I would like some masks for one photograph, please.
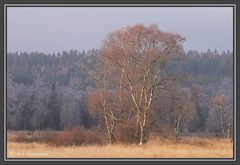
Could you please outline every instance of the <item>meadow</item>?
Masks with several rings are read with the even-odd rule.
[[[15,140],[18,133],[14,132],[8,132],[7,155],[8,158],[233,158],[233,144],[225,139],[220,137],[204,137],[182,136],[179,142],[177,143],[174,142],[173,137],[169,136],[152,136],[148,143],[142,146],[139,146],[135,144],[125,144],[121,143],[111,144],[107,143],[99,144],[68,145],[67,146],[50,144],[45,138],[42,142],[35,140],[37,141],[32,141],[20,142]],[[38,134],[35,131],[34,134]]]

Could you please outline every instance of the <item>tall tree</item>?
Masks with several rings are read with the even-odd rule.
[[[140,138],[139,145],[143,145],[146,141],[146,137],[145,135],[148,118],[150,107],[153,101],[154,93],[157,87],[161,86],[161,82],[168,80],[161,76],[161,72],[166,65],[167,64],[177,57],[183,54],[183,51],[181,43],[185,40],[183,37],[177,34],[167,33],[160,31],[157,25],[155,24],[147,27],[141,24],[138,24],[133,26],[129,26],[118,30],[108,34],[107,38],[104,41],[101,50],[102,56],[104,59],[104,61],[107,65],[110,64],[117,68],[119,78],[122,74],[126,82],[124,85],[131,97],[131,99],[134,105],[133,111],[135,115],[136,119],[136,124],[140,131]]]

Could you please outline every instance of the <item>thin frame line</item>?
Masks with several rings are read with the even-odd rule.
[[[5,88],[7,84],[6,76],[7,72],[6,68],[7,66],[6,62],[7,54],[7,42],[4,42],[4,70],[5,68],[4,77],[5,78],[4,85],[4,125],[5,123],[4,132],[5,133],[4,140],[5,146],[4,151],[4,155],[5,161],[20,161],[18,160],[25,161],[39,160],[42,161],[54,161],[58,160],[65,161],[72,161],[70,160],[77,161],[84,161],[88,160],[93,161],[114,161],[112,160],[119,161],[167,161],[165,160],[174,161],[210,161],[214,161],[218,160],[225,161],[236,161],[236,9],[236,4],[4,4],[4,24],[5,22],[4,31],[4,41],[7,41],[7,33],[6,35],[7,29],[7,7],[88,7],[86,6],[93,7],[233,7],[234,14],[233,17],[233,26],[235,35],[233,34],[234,41],[233,46],[234,50],[233,51],[233,55],[235,58],[234,64],[234,68],[235,70],[233,70],[234,74],[234,97],[234,115],[235,119],[234,121],[235,125],[234,126],[235,130],[234,135],[235,135],[234,139],[234,143],[235,153],[233,153],[233,159],[231,158],[133,158],[129,159],[125,158],[112,158],[108,159],[100,158],[95,159],[89,158],[91,159],[79,158],[30,158],[30,160],[27,160],[27,158],[5,158],[7,157],[6,148],[7,150],[6,137],[6,96],[5,98],[7,89]]]

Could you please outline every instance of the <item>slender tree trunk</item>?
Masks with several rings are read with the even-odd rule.
[[[139,131],[140,133],[139,127],[140,129],[140,115],[139,112],[136,116],[136,124],[135,128],[136,126],[135,131],[135,137],[138,137]]]
[[[100,113],[99,111],[98,118],[98,129],[101,130],[101,118]]]
[[[111,123],[111,131],[110,129],[111,133],[110,137],[111,135],[111,144],[112,144],[116,143],[116,139],[114,135],[115,123],[115,119],[114,118],[110,119],[112,120]]]
[[[108,122],[109,122],[107,116],[106,115],[104,116],[106,125],[107,131],[109,135],[111,144],[115,143],[116,141],[116,139],[113,132],[114,132],[114,126],[115,128],[114,121],[113,121],[111,129]]]
[[[231,131],[232,127],[232,123],[229,123],[228,126],[228,141],[231,142],[232,140]]]
[[[143,115],[143,121],[140,125],[140,140],[139,145],[142,145],[146,143],[147,142],[146,135],[146,130],[147,116],[147,112],[145,111]]]
[[[113,140],[111,138],[111,132],[108,124],[108,120],[106,115],[104,115],[106,127],[107,129],[107,131],[110,137],[110,140]],[[111,141],[111,142],[112,142],[113,141]]]
[[[221,127],[223,135],[224,136],[225,136],[225,132],[223,124],[223,111],[221,109],[221,122],[220,120],[221,124]]]
[[[130,111],[128,116],[128,120],[132,119],[131,118],[132,111]]]
[[[141,124],[140,125],[140,140],[139,144],[140,146],[144,144],[145,142],[146,144],[146,139],[145,128],[146,127]]]
[[[179,129],[181,117],[181,115],[179,114],[176,119],[175,122],[175,131],[176,137],[175,138],[175,142],[178,142],[179,140]]]
[[[123,77],[124,75],[122,71],[121,76],[121,78],[119,88],[119,95],[120,109],[121,113],[122,112],[124,108],[123,103],[123,97],[122,93],[123,81]]]
[[[98,129],[101,130],[101,119],[99,117],[98,122]]]
[[[116,143],[116,139],[113,133],[111,131],[110,135],[111,143],[112,144]]]
[[[226,123],[228,126],[227,132],[225,133],[227,133],[226,137],[229,142],[233,141],[232,140],[231,129],[232,131],[232,122],[228,120],[225,112],[224,111],[223,106],[222,108],[223,118],[224,118]]]

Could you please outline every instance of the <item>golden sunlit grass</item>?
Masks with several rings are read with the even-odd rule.
[[[34,143],[18,143],[11,141],[7,144],[7,157],[10,158],[233,158],[233,144],[221,138],[201,138],[199,137],[191,138],[182,138],[181,142],[177,144],[171,142],[166,140],[164,142],[159,139],[155,138],[153,139],[143,146],[131,145],[118,144],[114,145],[101,145],[79,146],[70,146],[66,147],[62,146],[54,146],[46,144]]]

